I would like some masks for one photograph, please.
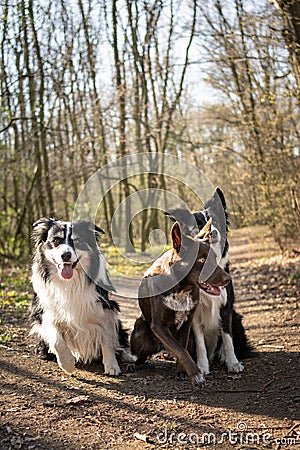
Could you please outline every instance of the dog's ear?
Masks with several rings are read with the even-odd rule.
[[[218,186],[215,191],[215,192],[214,196],[218,195],[219,198],[221,202],[224,209],[225,211],[227,207],[225,197],[223,192]]]
[[[172,214],[172,210],[168,211],[164,211],[164,214],[166,217],[167,215],[169,219],[174,223],[176,222],[176,220],[174,216]]]
[[[36,246],[42,242],[45,242],[47,239],[49,229],[51,228],[56,220],[57,219],[44,217],[42,218],[41,218],[33,224],[33,227],[32,238]]]
[[[179,222],[175,222],[171,230],[171,235],[173,246],[173,247],[177,253],[179,253],[181,246],[181,242],[182,242],[181,238],[181,234],[180,227],[178,223]]]
[[[169,209],[168,211],[164,211],[164,215],[168,216],[172,222],[176,222],[176,221],[182,225],[184,225],[187,227],[192,227],[195,225],[195,221],[193,215],[188,209],[184,208],[177,208],[173,209]]]
[[[82,220],[77,220],[72,223],[75,234],[81,236],[81,239],[89,240],[90,241],[94,233],[97,242],[101,234],[105,234],[105,232],[92,221],[81,219]]]
[[[199,231],[195,217],[190,211],[184,208],[177,208],[175,209],[171,209],[163,213],[167,216],[168,216],[173,223],[177,222],[180,226],[183,234],[184,235],[192,237],[196,235]]]
[[[222,208],[225,212],[227,208],[225,197],[223,191],[218,187],[217,187],[212,197],[204,205],[206,209],[210,209],[212,212],[217,212]]]

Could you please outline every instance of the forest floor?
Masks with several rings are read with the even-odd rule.
[[[174,362],[160,359],[150,360],[144,370],[126,374],[125,367],[121,377],[114,378],[102,375],[102,366],[94,365],[78,369],[71,377],[62,372],[55,362],[45,362],[36,358],[33,339],[28,336],[28,320],[27,305],[30,295],[29,268],[3,267],[1,276],[0,370],[0,449],[49,449],[58,450],[97,449],[198,449],[202,448],[223,449],[259,449],[268,448],[294,450],[300,447],[300,332],[299,302],[300,284],[300,252],[291,252],[281,255],[270,235],[262,227],[238,229],[230,236],[232,272],[236,294],[236,308],[244,317],[243,322],[256,353],[251,359],[245,360],[245,371],[240,374],[230,374],[220,365],[214,365],[204,388],[195,388],[187,381],[175,380]],[[130,330],[139,312],[135,300],[119,299],[125,324]]]

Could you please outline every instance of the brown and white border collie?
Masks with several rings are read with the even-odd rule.
[[[173,248],[160,257],[146,272],[139,289],[139,305],[143,315],[137,319],[131,337],[131,350],[137,357],[137,364],[142,363],[150,356],[166,348],[176,359],[176,371],[179,378],[184,379],[188,376],[194,384],[204,384],[204,378],[201,370],[196,364],[187,349],[192,320],[199,303],[199,290],[217,296],[221,294],[220,286],[224,286],[230,282],[230,275],[217,265],[215,255],[208,243],[200,239],[198,235],[192,236],[185,233],[185,221],[181,218],[173,224],[171,233]]]

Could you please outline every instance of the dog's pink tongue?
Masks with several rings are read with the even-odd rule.
[[[72,264],[65,264],[61,267],[59,267],[61,271],[61,275],[63,279],[68,279],[72,278],[73,274],[73,271]]]
[[[212,295],[214,295],[218,296],[222,293],[221,292],[219,287],[210,285],[209,290],[208,288],[208,292]]]

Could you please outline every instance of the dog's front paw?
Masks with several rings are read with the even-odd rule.
[[[106,366],[104,372],[105,375],[114,376],[116,376],[120,375],[121,371],[118,365],[112,365],[110,366]]]
[[[181,381],[185,381],[188,380],[188,376],[186,372],[184,371],[178,371],[176,374],[176,378]]]
[[[232,364],[227,366],[229,372],[238,373],[242,372],[244,370],[244,366],[239,362]]]
[[[66,373],[71,374],[75,371],[76,367],[75,366],[75,359],[71,354],[70,357],[65,358],[62,360],[63,359],[58,359],[58,363],[62,370],[64,370]]]
[[[122,350],[120,353],[120,356],[121,362],[126,363],[132,363],[136,362],[137,358],[137,357],[133,355],[126,350]]]
[[[207,364],[199,365],[198,366],[200,370],[203,375],[208,375],[210,373],[209,364],[208,362]]]
[[[205,383],[205,378],[202,373],[198,373],[194,375],[192,379],[193,384],[196,385],[203,387],[204,387]]]

